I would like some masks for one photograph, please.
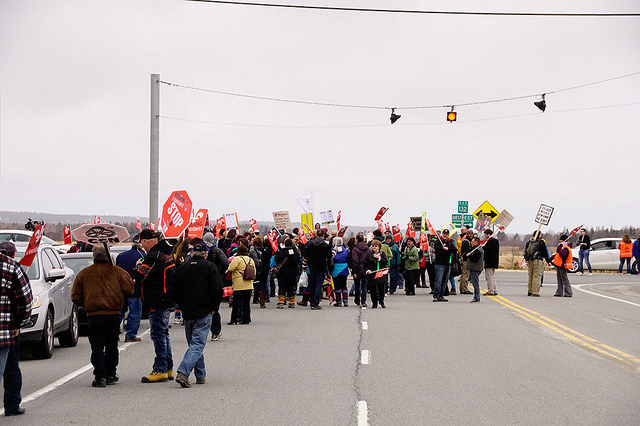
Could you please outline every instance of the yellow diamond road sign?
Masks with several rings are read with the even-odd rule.
[[[474,212],[473,215],[475,216],[476,220],[480,214],[484,214],[491,218],[491,223],[493,223],[499,215],[499,212],[487,201],[486,201],[478,207]]]

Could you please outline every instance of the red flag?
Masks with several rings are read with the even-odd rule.
[[[254,232],[258,230],[257,221],[255,219],[251,219],[250,218],[249,223],[251,227]]]
[[[570,236],[569,237],[569,238],[575,235],[579,230],[583,228],[583,225],[581,225],[573,229]]]
[[[138,230],[142,230],[142,228],[141,221],[139,217],[137,217],[136,220],[136,227]]]
[[[278,247],[277,242],[278,232],[274,230],[273,230],[267,234],[267,237],[271,245],[274,254],[278,251]]]
[[[384,222],[381,220],[377,220],[377,225],[378,229],[382,232],[384,232]]]
[[[429,246],[429,243],[428,238],[426,233],[421,233],[420,237],[420,241],[421,249],[423,252],[428,250]]]
[[[336,226],[338,230],[340,229],[341,215],[341,211],[340,209],[337,216],[336,225]]]
[[[374,221],[377,221],[382,218],[383,215],[388,211],[388,207],[381,207],[376,216],[374,219]]]
[[[92,223],[97,224],[101,223],[101,218],[98,216],[94,216],[94,222]]]
[[[36,254],[44,233],[45,224],[41,225],[37,225],[32,235],[27,248],[23,257],[19,263],[27,267],[31,266]]]
[[[409,222],[407,226],[407,229],[405,235],[408,237],[415,237],[415,232],[414,230],[411,222]]]
[[[210,227],[209,215],[207,214],[206,216],[205,227],[208,228]]]
[[[389,222],[386,222],[385,225],[385,231],[389,231],[391,230]]]
[[[402,240],[402,237],[399,225],[394,225],[396,226],[392,226],[392,230],[393,240],[396,242],[398,242]]]
[[[190,226],[187,228],[189,237],[193,237],[202,238],[203,233],[208,209],[199,209],[192,219]]]
[[[348,227],[349,226],[345,226],[344,228],[339,229],[337,236],[339,237],[343,237]]]
[[[150,222],[150,229],[153,231],[157,230],[156,229],[156,224],[155,226],[154,222]]]
[[[374,276],[374,279],[376,279],[384,276],[388,274],[389,270],[389,268],[385,268],[377,271],[376,272]]]
[[[298,236],[300,236],[300,240],[303,244],[307,244],[307,240],[306,236],[304,232],[303,232]]]
[[[64,226],[64,244],[71,244],[72,242],[71,234],[71,230],[70,226],[66,226],[65,228]]]
[[[437,236],[436,232],[431,223],[428,219],[425,219],[426,224],[430,234],[435,236],[436,234]]]

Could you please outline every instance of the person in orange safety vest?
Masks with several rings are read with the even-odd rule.
[[[552,262],[556,266],[557,284],[557,288],[554,297],[572,297],[573,293],[571,287],[568,277],[567,270],[571,269],[573,261],[571,247],[565,242],[568,238],[567,234],[560,237],[556,253]]]
[[[632,242],[629,235],[625,234],[622,239],[618,247],[620,251],[620,262],[619,267],[618,274],[621,274],[624,263],[626,262],[627,266],[627,274],[630,274],[630,266],[632,255]]]

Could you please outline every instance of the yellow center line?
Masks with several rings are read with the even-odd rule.
[[[587,348],[630,365],[640,372],[640,359],[583,334],[543,315],[537,312],[519,305],[508,299],[502,296],[489,296],[490,299],[526,317],[563,336],[583,347]]]

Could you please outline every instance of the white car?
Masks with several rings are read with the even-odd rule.
[[[26,230],[6,230],[0,230],[0,242],[7,241],[11,241],[17,244],[15,246],[20,246],[28,244],[32,236],[33,232]],[[70,247],[70,245],[63,245],[48,237],[43,235],[41,243],[45,243],[55,247],[56,250],[61,253],[65,253]]]
[[[593,270],[618,270],[620,261],[620,252],[618,246],[622,238],[599,238],[591,241],[589,260]],[[573,263],[572,268],[568,271],[574,273],[579,271],[579,248],[573,248],[572,253]],[[638,273],[638,265],[634,257],[631,260],[631,269],[632,273]],[[587,271],[586,261],[583,261],[583,269]],[[626,263],[625,268],[626,271]]]
[[[71,289],[75,276],[73,270],[65,266],[56,249],[50,245],[41,243],[31,266],[23,268],[30,282],[33,296],[33,301],[31,317],[20,333],[20,344],[31,347],[33,355],[37,358],[49,358],[53,355],[54,347],[54,337],[58,337],[61,345],[71,347],[76,346],[78,339],[78,310],[71,300]],[[17,246],[16,261],[23,257],[26,246]]]

